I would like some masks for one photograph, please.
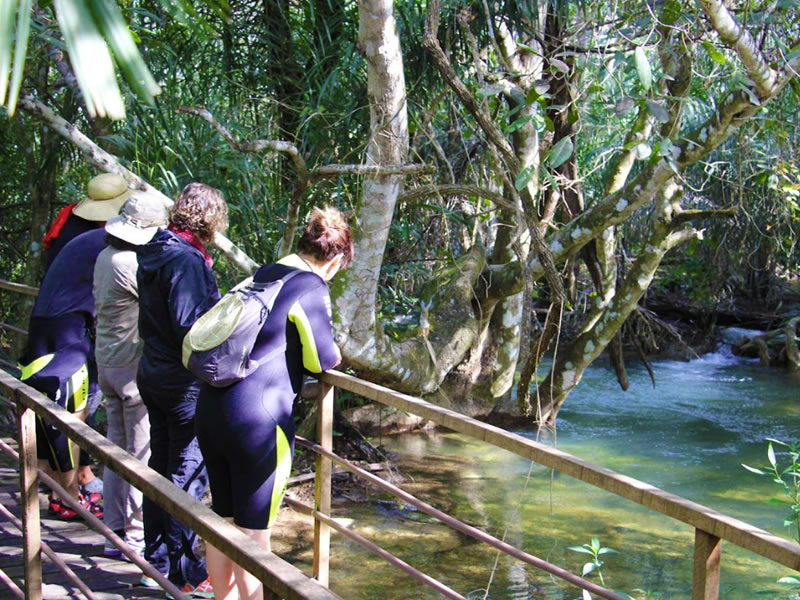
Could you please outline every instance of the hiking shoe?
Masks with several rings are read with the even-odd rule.
[[[76,511],[65,505],[62,505],[56,516],[61,520],[66,521],[81,520],[83,517]],[[87,498],[81,498],[81,505],[94,516],[98,518],[102,518],[104,512],[102,507]]]
[[[97,478],[84,485],[79,485],[79,491],[84,498],[89,498],[90,501],[97,504],[103,500],[103,492],[102,481]],[[101,483],[96,484],[98,481]]]
[[[214,599],[214,591],[209,577],[208,577],[196,586],[186,583],[180,591],[192,598],[199,598]],[[174,596],[167,592],[166,597],[170,600],[174,600]]]
[[[54,496],[51,492],[48,497],[48,507],[47,511],[49,516],[54,516],[58,515],[61,510],[64,506],[61,502],[61,500],[54,497]]]

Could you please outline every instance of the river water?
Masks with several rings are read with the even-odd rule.
[[[789,510],[766,504],[767,498],[784,496],[769,477],[752,474],[740,465],[766,465],[767,438],[800,442],[800,378],[733,356],[724,349],[689,362],[663,361],[654,363],[656,388],[643,367],[630,365],[630,390],[622,393],[608,367],[592,366],[560,412],[555,433],[538,438],[580,458],[641,480],[786,538],[792,535],[782,522]],[[393,454],[407,480],[403,487],[434,506],[578,575],[589,556],[569,550],[598,538],[601,544],[619,552],[605,554],[601,572],[607,587],[637,598],[690,599],[694,529],[640,506],[458,434],[437,432],[384,436],[377,440]],[[579,590],[448,529],[410,508],[373,500],[339,509],[339,516],[353,519],[353,529],[469,598],[569,600],[582,597]],[[332,544],[331,588],[347,599],[442,598],[335,533]],[[787,599],[800,590],[776,582],[790,570],[723,542],[721,598],[728,600]],[[779,463],[787,464],[787,455],[778,453]],[[518,432],[535,439],[536,432]],[[600,583],[596,573],[588,577]]]

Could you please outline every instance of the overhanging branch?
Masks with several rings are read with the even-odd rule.
[[[48,107],[29,94],[20,97],[19,106],[33,116],[42,120],[68,141],[77,147],[85,161],[102,171],[116,174],[121,176],[131,188],[150,192],[161,196],[167,206],[171,206],[174,202],[159,190],[153,187],[142,178],[126,168],[112,155],[101,148],[81,132],[75,125],[68,122]],[[222,234],[217,233],[214,242],[223,253],[233,264],[246,273],[252,273],[259,265],[254,261]]]

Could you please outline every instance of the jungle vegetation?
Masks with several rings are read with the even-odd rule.
[[[41,275],[41,236],[59,208],[80,198],[86,181],[100,169],[122,171],[134,185],[149,185],[172,197],[190,180],[221,188],[233,213],[227,237],[257,263],[267,262],[290,249],[297,227],[311,206],[329,202],[350,213],[357,241],[355,262],[333,282],[337,337],[349,368],[366,378],[475,416],[516,415],[549,425],[589,364],[607,352],[624,389],[626,347],[655,352],[658,323],[642,304],[646,294],[682,299],[712,314],[745,301],[771,311],[781,300],[781,283],[797,277],[800,188],[798,169],[798,0],[580,0],[305,0],[174,2],[154,0],[23,0],[5,3],[0,19],[0,156],[0,277],[36,285]],[[252,264],[241,259],[216,261],[221,288],[233,285]],[[3,298],[3,315],[24,321],[25,310]]]

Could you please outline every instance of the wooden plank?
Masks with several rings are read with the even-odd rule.
[[[635,479],[595,465],[564,452],[516,434],[418,399],[337,371],[328,371],[320,375],[319,380],[394,408],[414,414],[458,432],[486,442],[637,503],[716,536],[792,569],[800,572],[800,545],[708,508]]]
[[[693,572],[692,600],[719,600],[720,567],[722,541],[717,537],[701,530],[696,528],[695,535],[695,548]]]
[[[332,451],[333,431],[333,423],[334,389],[331,385],[320,383],[319,388],[317,419],[317,430],[318,444],[328,451]],[[330,525],[319,519],[314,520],[314,548],[313,571],[315,578],[326,588],[329,584],[330,540]],[[317,454],[315,472],[315,510],[327,516],[331,516],[331,493],[332,461],[321,454]]]
[[[36,448],[35,415],[33,411],[18,405],[18,429],[21,448],[19,452],[20,462],[20,487],[22,514],[23,544],[23,562],[25,570],[24,591],[26,600],[40,600],[42,583],[42,559],[41,536],[38,490],[38,468]]]

